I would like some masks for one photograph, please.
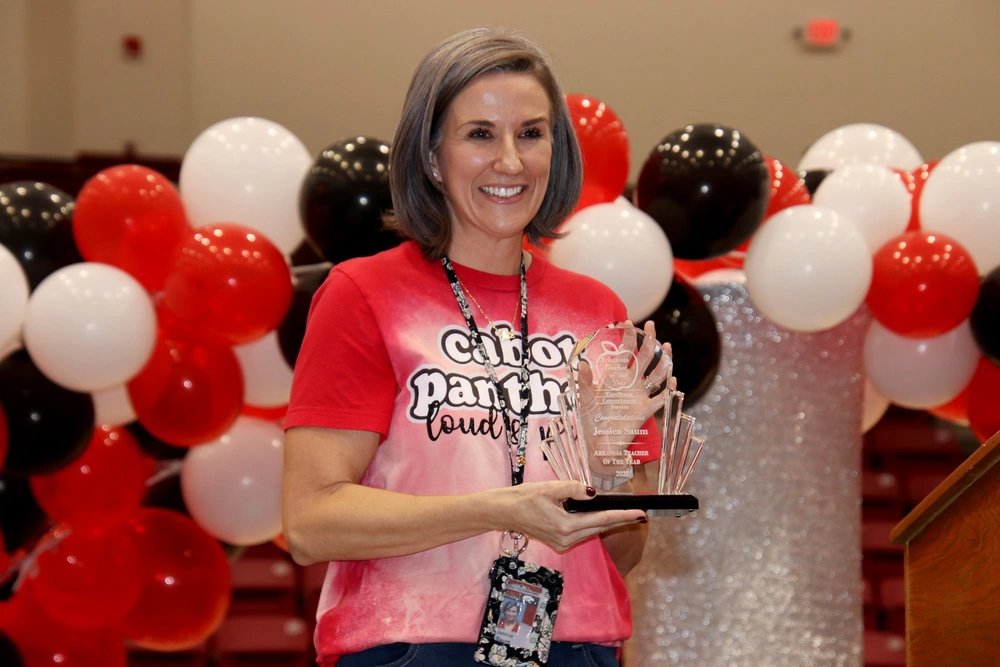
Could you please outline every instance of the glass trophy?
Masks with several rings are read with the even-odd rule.
[[[704,445],[703,437],[695,434],[695,419],[682,411],[684,394],[671,387],[672,361],[661,353],[653,340],[643,348],[644,338],[642,331],[629,323],[610,324],[578,342],[568,361],[567,388],[559,397],[560,414],[550,420],[549,435],[542,441],[542,449],[559,480],[578,480],[598,490],[596,498],[585,500],[568,499],[565,504],[568,511],[595,511],[609,509],[642,509],[651,515],[672,514],[679,516],[698,509],[698,498],[684,492]]]

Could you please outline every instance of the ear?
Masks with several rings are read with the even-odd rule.
[[[442,181],[439,170],[437,160],[435,153],[432,150],[429,154],[429,162],[431,166],[432,170],[433,177],[439,184]]]

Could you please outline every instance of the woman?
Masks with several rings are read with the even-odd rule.
[[[411,83],[389,160],[395,225],[409,240],[393,250],[337,265],[316,295],[296,369],[285,447],[285,537],[298,563],[331,562],[319,606],[315,641],[321,665],[362,665],[470,665],[483,628],[491,568],[503,540],[522,550],[520,560],[561,572],[564,583],[548,664],[616,664],[616,649],[630,633],[630,609],[622,577],[642,557],[646,517],[638,510],[568,513],[561,506],[565,498],[588,499],[596,490],[574,481],[557,481],[538,447],[565,383],[563,364],[575,340],[609,322],[625,319],[624,305],[607,287],[522,251],[523,242],[555,237],[554,228],[572,211],[579,193],[582,169],[570,119],[547,59],[532,42],[506,32],[479,28],[452,36],[422,60]],[[663,381],[667,370],[657,366],[649,381]]]

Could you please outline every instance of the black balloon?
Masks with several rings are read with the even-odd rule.
[[[48,275],[62,267],[83,261],[76,246],[72,230],[73,199],[65,192],[45,183],[26,181],[19,181],[0,185],[0,244],[8,248],[22,266],[32,290]]]
[[[682,277],[676,276],[664,301],[648,319],[654,322],[658,339],[671,344],[674,364],[673,374],[677,378],[678,390],[685,393],[685,404],[690,405],[697,401],[708,389],[714,381],[721,357],[721,343],[715,319],[702,294]]]
[[[7,552],[11,553],[24,546],[32,544],[43,535],[49,524],[48,517],[33,496],[28,479],[14,475],[4,470],[0,475],[0,531],[2,531],[3,545]]]
[[[21,655],[17,647],[6,633],[0,631],[0,665],[7,667],[23,667],[24,663]]]
[[[666,233],[675,257],[686,259],[703,259],[720,255],[736,248],[750,237],[763,221],[770,191],[768,170],[762,152],[738,130],[715,124],[696,124],[671,132],[651,152],[641,170],[635,193],[636,205],[654,219]]]
[[[183,458],[189,452],[188,448],[175,446],[158,438],[142,426],[137,420],[126,425],[125,429],[134,437],[140,449],[149,457],[156,460],[171,460]]]
[[[308,240],[303,240],[292,252],[289,257],[291,261],[292,266],[296,267],[301,266],[307,266],[326,262],[325,258],[320,255]]]
[[[818,169],[806,170],[799,173],[800,177],[804,182],[810,197],[814,195],[820,185],[823,181],[831,172],[832,170]]]
[[[299,197],[299,210],[308,240],[325,259],[335,263],[354,257],[368,256],[397,245],[401,240],[398,235],[385,229],[382,222],[382,215],[392,208],[388,176],[389,172],[389,145],[379,140],[367,137],[355,137],[334,143],[322,151],[303,181]]]
[[[277,334],[280,348],[285,361],[294,368],[304,335],[308,313],[314,295],[329,273],[329,268],[316,268],[297,273],[291,304],[285,316],[277,329]]]
[[[996,267],[982,279],[976,303],[969,317],[969,321],[975,341],[985,356],[989,357],[994,363],[1000,363],[1000,267]]]
[[[191,516],[183,496],[180,473],[165,475],[149,487],[141,503],[143,507],[153,507],[172,511]]]
[[[90,394],[71,391],[52,382],[34,364],[24,350],[18,350],[0,361],[0,402],[8,421],[8,451],[4,468],[9,472],[21,475],[43,474],[56,471],[71,462],[83,452],[90,440],[95,424],[94,404]]]

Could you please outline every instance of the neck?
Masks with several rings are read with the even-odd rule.
[[[447,255],[455,263],[488,273],[500,275],[518,275],[522,254],[521,237],[514,239],[505,239],[491,244],[474,246],[453,242],[448,249]],[[530,254],[526,259],[530,259]]]

